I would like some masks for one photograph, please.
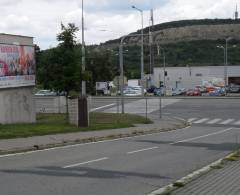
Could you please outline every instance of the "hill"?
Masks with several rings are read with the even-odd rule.
[[[160,44],[164,44],[180,42],[184,41],[203,40],[215,40],[224,39],[230,36],[237,40],[240,40],[240,19],[236,20],[228,19],[204,19],[200,20],[188,20],[176,21],[165,23],[154,25],[151,29],[153,37],[154,42],[156,42]],[[140,36],[137,37],[131,37],[125,40],[129,44],[140,44]],[[111,46],[118,45],[121,39],[116,39],[114,40],[110,40],[102,44],[104,46]],[[149,33],[149,27],[144,29],[144,33]],[[141,34],[140,29],[136,32],[130,33],[131,34]],[[145,37],[145,42],[148,43],[148,37]]]

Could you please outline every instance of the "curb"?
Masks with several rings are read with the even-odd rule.
[[[158,195],[169,194],[173,191],[179,188],[180,187],[182,187],[200,176],[201,176],[207,173],[213,169],[213,167],[215,167],[221,165],[227,157],[231,156],[234,152],[225,157],[218,160],[198,170],[197,170],[178,180],[173,183],[170,184],[159,189],[154,191],[147,195]]]
[[[102,136],[96,137],[91,137],[82,139],[68,140],[64,140],[58,143],[51,144],[51,143],[43,145],[35,145],[23,148],[15,148],[8,150],[0,150],[0,155],[12,154],[29,152],[34,151],[39,151],[47,149],[61,147],[70,145],[83,144],[89,143],[93,143],[110,140],[125,138],[139,136],[144,135],[148,135],[156,133],[172,131],[185,128],[190,125],[186,122],[185,123],[176,125],[172,128],[156,129],[155,128],[147,131],[141,130],[137,131],[137,130],[130,133],[110,134],[106,136],[100,137]]]

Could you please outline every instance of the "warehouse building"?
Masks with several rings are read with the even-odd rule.
[[[197,67],[188,66],[184,67],[166,67],[165,70],[165,74],[164,73],[164,69],[163,67],[159,68],[160,67],[154,68],[154,82],[155,86],[159,87],[164,84],[164,80],[165,80],[166,88],[168,89],[179,88],[193,88],[196,86],[202,85],[211,84],[218,86],[223,86],[225,85],[224,78],[224,71],[225,67],[223,66],[207,66]],[[240,65],[238,66],[227,66],[227,84],[236,84],[240,85]]]

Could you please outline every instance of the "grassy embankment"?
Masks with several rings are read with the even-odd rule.
[[[90,113],[90,126],[86,128],[79,128],[74,126],[67,123],[65,114],[37,114],[37,122],[34,124],[18,124],[0,125],[0,139],[6,139],[24,137],[53,134],[61,133],[80,132],[87,131],[100,130],[120,128],[131,127],[135,124],[147,123],[151,123],[151,121],[147,120],[143,117],[137,115],[127,114],[120,114],[98,113]]]

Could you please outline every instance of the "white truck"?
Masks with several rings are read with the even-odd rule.
[[[132,87],[139,86],[140,86],[140,80],[138,79],[132,79],[128,80],[128,86]]]
[[[105,81],[107,82],[96,82],[96,95],[110,95],[111,93],[110,94],[111,85],[109,81]]]

